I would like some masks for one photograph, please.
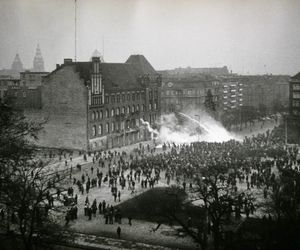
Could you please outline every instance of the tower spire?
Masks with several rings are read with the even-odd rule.
[[[23,66],[22,62],[18,53],[17,53],[12,64],[11,69],[11,70],[15,71],[19,73],[19,72],[23,71]]]
[[[33,62],[33,71],[39,72],[43,72],[44,70],[44,62],[40,48],[38,43],[37,46],[37,47],[35,56]]]

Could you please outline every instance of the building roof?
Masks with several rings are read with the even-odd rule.
[[[101,63],[102,79],[105,88],[112,88],[117,87],[122,89],[131,88],[136,88],[140,87],[140,83],[138,81],[138,77],[144,75],[149,75],[156,76],[158,75],[154,69],[144,56],[140,55],[134,55],[129,57],[126,63]],[[71,62],[62,65],[54,71],[58,70],[66,65],[72,66],[75,70],[85,82],[90,81],[90,77],[92,70],[92,62],[91,61],[87,62]]]
[[[143,55],[132,55],[127,59],[126,63],[128,64],[132,64],[135,68],[136,72],[136,74],[142,75],[147,74],[152,75],[156,75],[157,73],[150,63],[148,61]]]
[[[107,88],[112,87],[119,87],[121,88],[126,87],[124,88],[132,87],[130,88],[138,87],[140,86],[137,80],[136,73],[136,71],[131,64],[123,63],[103,63],[102,65],[101,63],[104,86]]]
[[[291,78],[295,80],[300,80],[300,72],[298,73],[292,77]]]

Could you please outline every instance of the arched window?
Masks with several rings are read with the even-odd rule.
[[[128,106],[127,109],[127,114],[131,113],[130,112],[130,106]]]
[[[149,110],[153,109],[152,108],[152,104],[150,102],[149,104]]]
[[[140,107],[139,108],[139,103],[136,107],[136,111],[139,111]]]
[[[98,135],[102,135],[103,131],[102,130],[102,125],[101,123],[98,127]]]
[[[95,119],[98,120],[99,118],[99,112],[97,110],[96,113]]]
[[[133,105],[132,108],[132,112],[135,112],[135,105]]]
[[[120,115],[120,109],[119,106],[116,110],[116,115]]]
[[[99,119],[103,119],[103,112],[104,111],[100,110],[99,115]]]
[[[157,104],[158,103],[154,102],[154,110],[157,110]]]
[[[125,107],[122,107],[122,114],[125,114]]]
[[[146,107],[143,103],[142,110],[143,112],[146,111]]]
[[[95,136],[96,136],[96,128],[95,124],[92,128],[92,135]]]
[[[135,119],[132,119],[131,122],[131,127],[134,128],[136,124],[136,123]]]
[[[109,123],[106,123],[106,133],[109,133]]]
[[[130,120],[126,120],[126,126],[125,124],[126,129],[129,129],[130,127]]]
[[[115,130],[115,123],[113,121],[111,124],[111,132],[114,132]]]
[[[109,118],[109,110],[107,108],[105,112],[105,117],[108,118]]]
[[[114,117],[114,112],[115,112],[113,107],[111,110],[111,117]]]
[[[95,120],[95,112],[92,112],[92,120]]]

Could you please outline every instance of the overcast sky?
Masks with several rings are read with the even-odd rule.
[[[102,53],[104,36],[104,59],[108,62],[123,62],[132,54],[143,54],[156,69],[168,69],[178,67],[210,67],[227,65],[233,72],[244,74],[261,74],[265,73],[282,74],[294,74],[300,71],[300,0],[295,0],[77,0],[78,46],[77,52],[79,60],[88,60],[96,48]],[[44,58],[46,69],[50,71],[54,69],[56,63],[62,63],[64,57],[74,58],[74,0],[0,0],[0,68],[10,68],[15,54],[19,53],[25,68],[31,68],[36,47],[39,42]]]

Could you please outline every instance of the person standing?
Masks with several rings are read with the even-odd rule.
[[[119,190],[118,193],[118,199],[120,203],[120,200],[121,194]]]
[[[120,238],[121,234],[121,230],[120,226],[118,226],[117,231],[118,238]]]

